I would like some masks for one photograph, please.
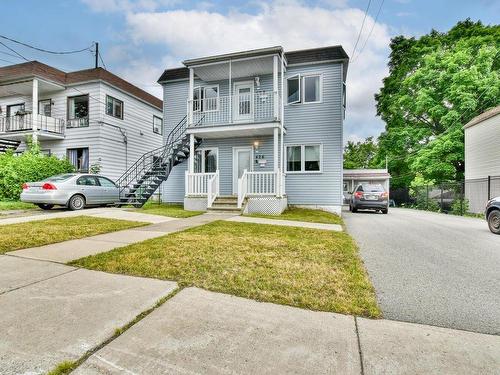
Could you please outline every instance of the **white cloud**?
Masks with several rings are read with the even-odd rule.
[[[364,10],[353,8],[333,8],[322,5],[310,6],[300,2],[284,2],[279,0],[272,3],[258,3],[251,13],[231,9],[227,14],[207,9],[152,11],[145,9],[149,0],[141,5],[145,10],[137,11],[123,10],[126,14],[128,37],[137,48],[156,48],[162,59],[161,63],[142,60],[138,61],[130,60],[130,66],[122,70],[126,78],[133,77],[135,82],[139,79],[149,79],[149,85],[154,84],[159,75],[152,77],[151,71],[160,71],[165,68],[180,66],[181,61],[190,58],[271,46],[281,45],[287,50],[318,47],[341,44],[349,55],[351,53],[364,16]],[[376,116],[374,96],[381,85],[381,80],[388,73],[386,67],[390,37],[388,26],[377,22],[361,56],[356,56],[349,68],[348,77],[348,107],[345,128],[346,139],[354,137],[363,138],[370,135],[378,135],[383,128],[383,124]],[[372,17],[368,16],[360,40],[358,49],[362,46],[374,21]],[[333,0],[339,7],[346,2]],[[88,3],[98,0],[84,0]]]
[[[178,4],[180,0],[80,0],[85,4],[94,12],[104,12],[108,13],[117,12],[139,12],[141,11],[152,12],[163,6],[172,6]]]

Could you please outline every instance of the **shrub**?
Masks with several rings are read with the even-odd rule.
[[[469,208],[469,204],[468,200],[464,198],[463,200],[459,199],[455,199],[452,204],[450,213],[454,215],[463,215],[468,212]]]
[[[23,183],[33,181],[39,181],[51,176],[62,173],[73,172],[75,168],[65,159],[59,159],[54,156],[47,156],[40,153],[38,146],[34,146],[22,154],[17,156],[10,152],[0,154],[0,200],[18,200],[21,192]]]

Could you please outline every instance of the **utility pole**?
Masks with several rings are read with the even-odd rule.
[[[95,66],[96,70],[98,67],[98,63],[99,49],[99,43],[97,42],[95,42]]]

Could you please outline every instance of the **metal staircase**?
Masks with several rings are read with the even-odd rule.
[[[146,153],[139,158],[117,181],[120,191],[118,205],[132,205],[136,207],[142,207],[158,188],[168,177],[174,166],[188,158],[189,154],[189,135],[186,134],[187,120],[186,115],[173,129],[167,136],[166,143],[162,146]],[[195,138],[195,150],[202,141]]]
[[[3,153],[8,151],[9,150],[15,151],[17,149],[21,142],[19,141],[14,140],[0,139],[0,153]]]

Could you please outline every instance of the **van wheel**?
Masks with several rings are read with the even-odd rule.
[[[71,197],[68,203],[68,208],[73,211],[74,210],[80,210],[84,208],[85,206],[85,199],[82,195],[78,194],[76,194]]]
[[[55,206],[52,204],[37,204],[38,207],[44,210],[49,210],[53,208]]]
[[[493,210],[488,216],[488,225],[491,232],[495,234],[500,234],[500,210]]]

